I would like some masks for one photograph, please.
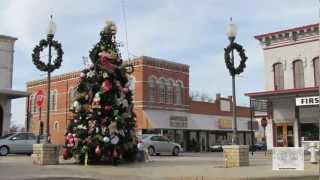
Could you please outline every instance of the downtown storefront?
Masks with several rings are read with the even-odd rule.
[[[200,152],[210,151],[210,146],[231,144],[232,132],[232,116],[204,115],[206,114],[195,114],[187,112],[172,111],[149,109],[145,109],[143,112],[143,121],[144,126],[142,129],[141,133],[146,134],[161,134],[167,137],[171,140],[180,144],[185,151],[202,151]],[[251,144],[252,135],[250,118],[246,117],[238,117],[237,120],[239,144]],[[254,122],[256,128],[256,123]]]
[[[292,90],[269,91],[246,94],[252,99],[268,101],[269,109],[267,116],[268,124],[266,128],[267,149],[274,147],[304,147],[308,149],[312,143],[319,144],[319,104],[318,87],[310,87],[312,88],[307,88]]]

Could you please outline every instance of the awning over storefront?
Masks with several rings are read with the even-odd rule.
[[[9,89],[0,89],[0,96],[4,96],[8,98],[9,99],[14,99],[24,97],[28,97],[29,95],[29,93],[24,91],[20,91]]]
[[[211,115],[195,114],[190,113],[186,112],[173,111],[159,110],[144,110],[142,120],[142,129],[177,129],[200,130],[215,130],[228,131],[232,130],[232,117],[220,116]],[[238,123],[237,122],[238,130],[245,131],[249,130],[248,127],[249,118],[241,117],[237,117]]]
[[[269,91],[263,91],[259,92],[247,93],[244,95],[251,97],[249,98],[264,99],[269,99],[270,97],[274,97],[286,95],[287,96],[291,95],[293,96],[300,95],[298,94],[304,95],[307,93],[318,93],[319,89],[318,87],[306,87],[308,88],[290,89],[279,90]]]

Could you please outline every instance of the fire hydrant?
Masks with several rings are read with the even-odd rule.
[[[309,148],[310,154],[310,161],[312,164],[316,164],[317,163],[316,158],[316,144],[313,142],[311,142],[310,145],[310,150]]]

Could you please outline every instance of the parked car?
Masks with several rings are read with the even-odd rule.
[[[266,150],[267,148],[265,143],[263,142],[258,142],[252,146],[251,144],[250,146],[250,150],[257,151]]]
[[[219,144],[217,145],[209,146],[210,151],[213,152],[222,152],[223,151],[223,147],[222,146],[224,145]]]
[[[5,156],[9,154],[21,154],[19,153],[26,154],[32,154],[33,150],[33,144],[35,144],[37,143],[37,139],[35,135],[32,133],[21,132],[17,133],[11,133],[4,136],[0,137],[0,156]]]
[[[142,150],[147,150],[149,154],[149,155],[153,155],[163,153],[167,153],[171,154],[177,157],[182,150],[182,149],[180,144],[170,141],[169,139],[164,136],[158,135],[140,135],[142,136],[138,136],[139,141],[138,146],[139,149]]]

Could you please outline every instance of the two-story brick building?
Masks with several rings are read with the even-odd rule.
[[[319,98],[319,43],[319,28],[317,23],[309,25],[260,35],[254,36],[261,43],[264,55],[264,60],[265,82],[266,91],[250,93],[246,94],[252,99],[268,101],[269,107],[267,131],[267,142],[268,148],[283,146],[307,146],[311,142],[319,142],[319,103],[313,103],[302,107],[298,101],[301,97],[310,98],[310,97]]]
[[[232,101],[232,97],[224,98],[218,94],[214,103],[192,101],[189,96],[189,66],[187,65],[150,57],[143,56],[124,63],[129,63],[133,65],[134,71],[131,77],[134,93],[134,110],[137,116],[137,121],[136,130],[140,133],[158,133],[166,135],[173,140],[181,144],[186,150],[191,150],[194,145],[190,143],[196,141],[198,150],[205,151],[209,150],[209,146],[217,144],[224,144],[231,141],[232,131],[232,113],[231,109]],[[51,101],[50,132],[53,143],[63,144],[67,125],[72,117],[69,107],[71,106],[75,88],[80,79],[80,72],[72,72],[52,77],[51,92]],[[31,93],[29,110],[31,115],[31,131],[38,133],[39,129],[39,111],[35,106],[35,100],[34,95],[37,90],[42,89],[46,93],[46,79],[31,81],[27,83],[27,91]],[[238,122],[240,141],[244,144],[248,144],[251,142],[250,119],[249,107],[238,107]],[[45,120],[46,104],[42,112],[42,120]]]

